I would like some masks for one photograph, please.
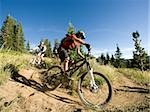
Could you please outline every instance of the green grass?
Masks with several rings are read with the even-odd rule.
[[[32,55],[22,53],[11,51],[1,50],[0,53],[0,61],[1,59],[0,64],[0,85],[7,81],[10,75],[10,73],[8,69],[6,70],[4,70],[6,66],[9,66],[11,64],[15,66],[19,69],[26,68],[28,67],[28,63],[29,61],[32,57]]]
[[[100,64],[95,61],[97,60],[91,60],[90,62],[92,66],[92,67],[94,70],[95,71],[105,75],[107,77],[108,77],[109,80],[113,81],[117,80],[118,76],[118,74],[117,69],[112,66],[108,65],[100,65]]]
[[[10,75],[10,72],[8,70],[4,70],[5,67],[11,64],[21,69],[22,68],[23,68],[27,67],[28,63],[28,59],[29,60],[31,56],[29,55],[16,52],[10,51],[0,51],[0,61],[1,59],[0,64],[0,85],[7,81]]]
[[[146,85],[150,83],[150,71],[143,71],[143,72],[139,70],[133,69],[121,68],[123,69],[118,69],[119,72],[123,74],[127,77],[135,82],[135,83],[142,84]]]
[[[141,84],[148,84],[150,81],[150,71],[146,71],[142,72],[138,70],[132,69],[128,69],[124,68],[120,69],[115,68],[109,65],[101,65],[98,63],[97,63],[95,59],[93,59],[90,61],[92,68],[95,70],[93,71],[99,72],[103,74],[112,82],[117,81],[119,82],[120,75],[124,75],[135,82]],[[24,69],[29,68],[28,64],[31,59],[33,56],[31,54],[15,52],[6,50],[8,51],[1,50],[0,53],[0,85],[6,82],[8,79],[10,75],[10,73],[7,69],[7,71],[4,71],[4,68],[9,65],[11,64],[18,68],[20,71],[20,69]],[[59,61],[55,59],[51,58],[45,58],[46,63],[50,66],[55,65],[59,65]],[[86,70],[86,66],[83,66],[81,72],[84,72]]]
[[[29,62],[33,57],[34,56],[28,53],[22,53],[9,50],[0,50],[0,61],[1,59],[0,64],[0,85],[7,81],[10,75],[9,69],[5,70],[4,69],[5,67],[10,65],[10,64],[15,66],[16,68],[20,70],[21,69],[25,69],[30,68],[29,63]],[[56,64],[58,61],[56,61],[56,59],[45,58],[46,64],[49,66]]]
[[[98,64],[95,60],[91,60],[92,67],[95,69],[93,70],[101,73],[108,77],[108,79],[112,82],[116,81],[114,82],[120,82],[120,76],[125,76],[129,79],[130,79],[136,83],[139,84],[147,85],[150,84],[150,71],[145,71],[143,72],[137,69],[119,68],[121,69],[114,68],[113,66],[107,65],[102,65]]]

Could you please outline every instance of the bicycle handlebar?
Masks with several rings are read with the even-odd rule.
[[[85,58],[88,57],[92,56],[91,55],[91,48],[88,48],[88,53],[87,53]]]

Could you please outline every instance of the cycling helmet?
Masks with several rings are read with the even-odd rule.
[[[41,40],[40,45],[44,45],[44,41],[42,41]]]
[[[76,33],[77,37],[79,37],[83,39],[85,39],[86,36],[85,35],[84,31],[79,31]]]

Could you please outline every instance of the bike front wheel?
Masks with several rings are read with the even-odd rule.
[[[78,85],[78,93],[81,100],[85,105],[91,108],[96,109],[100,109],[104,107],[111,99],[112,95],[112,87],[110,81],[102,74],[97,72],[93,72],[93,74],[96,86],[98,87],[96,88],[92,88],[90,74],[87,74],[90,72],[86,72],[88,73],[83,74],[79,80]]]

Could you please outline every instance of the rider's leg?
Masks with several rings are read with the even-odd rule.
[[[66,72],[68,70],[69,58],[68,56],[66,59],[65,57],[64,64],[64,72]]]
[[[44,54],[42,52],[41,57],[41,61],[44,61]]]
[[[63,48],[61,48],[59,53],[59,57],[61,61],[62,62],[63,62],[64,73],[66,73],[67,69],[68,71],[69,58],[68,52]]]
[[[42,52],[38,53],[37,58],[38,64],[40,64],[42,59],[41,58],[42,53],[40,53]]]

